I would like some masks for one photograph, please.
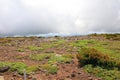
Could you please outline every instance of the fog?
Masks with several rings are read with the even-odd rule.
[[[105,32],[106,33],[113,32],[111,33],[120,32],[120,0],[0,0],[0,36],[5,36],[24,35],[29,35],[46,34],[51,33],[70,34],[81,34],[97,33],[95,32],[101,33]]]

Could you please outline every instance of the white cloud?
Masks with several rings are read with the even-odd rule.
[[[18,1],[14,0],[0,0],[0,33],[2,34],[9,35],[28,34],[32,34],[51,33],[57,32],[60,33],[79,33],[83,34],[91,32],[103,32],[101,31],[108,32],[120,32],[120,0],[22,0]],[[114,30],[113,28],[114,26]]]

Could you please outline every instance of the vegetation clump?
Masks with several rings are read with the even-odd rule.
[[[47,64],[43,64],[45,65],[40,65],[40,67],[42,70],[46,70],[47,73],[56,74],[58,70],[58,67],[55,65]]]
[[[108,70],[99,66],[96,66],[96,67],[90,64],[89,65],[85,65],[84,68],[87,72],[91,74],[96,76],[97,77],[101,78],[101,80],[119,80],[120,78],[120,71],[116,69],[114,69]]]
[[[38,69],[38,66],[28,66],[24,63],[20,62],[0,62],[0,68],[6,67],[7,66],[11,68],[8,70],[13,72],[16,71],[20,74],[23,74],[24,73],[24,69],[25,70],[27,74],[31,74],[29,73],[38,71],[39,67]]]
[[[115,67],[120,68],[120,64],[119,66],[120,62],[112,57],[111,57],[106,54],[102,53],[99,51],[93,48],[82,48],[80,52],[80,53],[77,54],[77,57],[79,61],[82,66],[89,64],[92,64],[94,66],[99,66],[109,69],[113,69]]]
[[[34,46],[28,46],[27,48],[32,51],[39,51],[44,49],[42,47]]]
[[[115,80],[120,78],[120,75],[117,74],[120,74],[120,61],[117,59],[101,52],[93,48],[81,48],[80,52],[77,54],[77,58],[79,61],[80,66],[84,67],[85,70],[89,73],[93,74],[98,77],[102,78],[104,80]]]

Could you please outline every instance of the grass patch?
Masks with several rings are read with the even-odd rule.
[[[25,50],[21,48],[18,48],[17,51],[20,52],[25,52]]]
[[[44,53],[42,54],[31,54],[29,57],[34,60],[41,61],[45,59],[49,59],[50,57],[56,55],[53,53],[46,53],[48,54]]]
[[[35,72],[39,70],[39,66],[37,65],[33,65],[35,66],[31,66],[27,67],[26,72],[28,74],[33,73],[31,72]]]
[[[71,62],[72,58],[71,56],[63,55],[61,55],[57,54],[53,56],[49,59],[48,63],[57,63],[55,62],[60,63],[67,63]]]
[[[47,59],[47,60],[46,64],[42,65],[40,65],[40,67],[42,70],[46,70],[47,73],[55,74],[56,72],[57,74],[58,68],[56,64],[57,63],[70,63],[72,61],[73,55],[71,54],[67,54],[61,55],[53,53],[46,53],[42,54],[33,54],[29,56],[31,59],[39,61],[43,61],[43,60]]]
[[[61,40],[51,41],[51,43],[44,43],[40,46],[46,49],[48,48],[57,47],[65,43],[65,40],[59,39]]]
[[[24,69],[28,68],[27,67],[27,65],[21,62],[0,62],[0,67],[10,66],[8,67],[10,67],[10,71],[16,71],[20,74],[22,74]]]
[[[85,66],[84,67],[84,68],[87,72],[96,76],[97,77],[101,78],[103,80],[119,80],[120,78],[120,71],[116,70],[118,69],[108,70],[98,66],[94,67],[91,65],[87,65]]]
[[[20,74],[23,74],[24,73],[24,69],[28,75],[29,74],[32,72],[36,72],[38,70],[38,66],[28,66],[24,63],[20,62],[0,62],[0,68],[8,66],[11,68],[8,70],[13,72],[16,71]]]
[[[36,46],[28,46],[27,48],[32,51],[39,51],[44,50],[44,48]]]
[[[56,74],[58,70],[58,67],[54,65],[46,64],[42,65],[40,65],[40,69],[41,68],[44,70],[46,70],[46,72],[52,74]]]
[[[31,54],[29,57],[34,60],[41,61],[46,60],[44,59],[48,59],[48,63],[50,64],[57,63],[55,62],[60,63],[64,63],[71,62],[71,61],[73,57],[73,55],[71,54],[66,54],[62,55],[53,53],[45,53],[41,54]]]
[[[85,70],[89,73],[93,74],[98,77],[102,78],[104,80],[115,80],[120,79],[120,70],[119,72],[120,68],[120,61],[116,58],[109,55],[103,53],[93,48],[82,48],[78,54],[77,55],[78,61],[79,59],[80,66],[84,67]]]

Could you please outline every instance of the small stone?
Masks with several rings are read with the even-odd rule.
[[[75,74],[71,74],[71,77],[75,77],[76,75]]]
[[[28,79],[32,79],[32,76],[30,75],[29,74]]]
[[[83,74],[80,72],[78,72],[78,75]]]
[[[1,67],[0,70],[0,72],[5,72],[9,70],[9,66],[4,66],[6,67]]]
[[[4,76],[0,76],[0,80],[4,80]]]
[[[92,77],[88,77],[88,80],[93,80],[93,78]]]
[[[70,76],[65,76],[68,78],[70,78]]]
[[[17,75],[17,73],[15,73],[14,72],[13,77],[16,77]]]

